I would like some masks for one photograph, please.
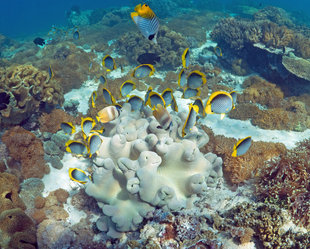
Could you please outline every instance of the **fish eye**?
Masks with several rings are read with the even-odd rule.
[[[146,4],[143,5],[146,7],[148,7],[148,5]]]

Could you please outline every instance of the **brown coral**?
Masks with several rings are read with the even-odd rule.
[[[310,151],[309,140],[301,141],[296,148],[281,154],[279,158],[266,163],[264,167],[260,170],[257,187],[257,192],[263,199],[267,198],[274,201],[285,202],[288,206],[292,214],[297,219],[294,219],[296,223],[301,224],[309,228],[310,224],[309,210],[310,210],[309,202],[310,198],[309,194],[310,188],[310,165],[309,161]]]
[[[49,167],[45,164],[44,155],[44,151],[42,142],[32,133],[26,130],[19,126],[15,126],[17,127],[12,128],[4,133],[2,140],[6,145],[9,151],[10,156],[16,160],[21,162],[21,169],[22,175],[25,179],[33,177],[42,178],[45,174],[49,172]]]
[[[120,53],[126,55],[128,58],[130,63],[137,63],[137,59],[139,55],[144,53],[149,52],[155,53],[161,57],[161,59],[157,66],[162,68],[169,69],[175,69],[182,64],[181,57],[183,52],[189,45],[185,39],[181,34],[171,30],[165,26],[161,26],[158,34],[157,41],[158,45],[151,42],[147,42],[143,36],[138,32],[127,32],[115,43],[115,47],[119,50]]]
[[[237,184],[249,179],[253,177],[256,173],[258,169],[264,166],[264,162],[278,156],[282,153],[286,151],[285,145],[278,143],[272,143],[257,141],[259,142],[253,142],[248,152],[242,156],[236,157],[231,156],[233,147],[237,140],[232,138],[227,138],[223,136],[219,135],[215,136],[210,129],[204,127],[204,129],[207,133],[211,141],[202,149],[202,152],[210,151],[222,157],[224,166],[223,169],[225,177],[233,184]]]
[[[71,122],[74,124],[80,121],[80,118],[78,117],[73,117],[68,114],[64,111],[60,109],[55,109],[50,113],[44,113],[39,117],[40,131],[43,132],[48,132],[55,133],[62,128],[60,126],[62,122]]]
[[[62,88],[54,80],[50,80],[47,72],[42,71],[30,65],[21,65],[17,66],[12,66],[6,69],[0,69],[0,92],[5,92],[9,97],[9,101],[6,107],[0,111],[0,124],[18,124],[27,118],[32,114],[38,111],[40,103],[43,102],[53,105],[62,104],[63,98]]]
[[[278,26],[277,24],[270,22],[264,22],[262,26],[262,39],[261,41],[269,47],[280,48],[287,46],[290,46],[294,37],[294,35],[293,31],[289,29],[285,26]]]

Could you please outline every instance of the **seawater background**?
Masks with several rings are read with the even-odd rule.
[[[116,7],[127,6],[133,6],[133,8],[138,1],[126,0],[0,0],[0,33],[1,33],[12,38],[16,38],[40,33],[50,29],[52,25],[66,25],[66,13],[73,5],[77,5],[82,9],[90,9]],[[261,0],[211,0],[212,4],[217,2],[222,7],[223,11],[229,11],[230,6],[241,4],[256,6],[256,7],[262,4],[262,6],[271,5],[280,7],[290,11],[297,11],[310,17],[310,0]],[[195,1],[209,1],[207,0],[192,0],[194,6]]]

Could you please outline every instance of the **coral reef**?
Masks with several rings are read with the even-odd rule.
[[[8,96],[8,101],[5,103],[7,108],[1,108],[0,113],[0,125],[9,124],[17,124],[30,117],[31,114],[39,111],[40,103],[46,103],[53,106],[63,104],[63,96],[62,89],[59,84],[52,79],[50,81],[48,74],[30,65],[19,65],[17,66],[12,66],[5,69],[0,67],[0,93],[5,92]]]
[[[97,227],[112,237],[120,237],[122,232],[136,230],[140,224],[156,206],[166,210],[178,210],[191,205],[192,201],[191,196],[203,195],[208,186],[215,186],[218,178],[222,177],[221,160],[214,154],[210,153],[203,155],[199,150],[208,140],[208,136],[201,130],[195,127],[182,139],[182,127],[187,115],[183,113],[178,115],[172,114],[172,129],[166,131],[160,128],[150,109],[146,106],[143,111],[146,118],[142,118],[140,112],[131,112],[130,104],[124,104],[119,117],[113,121],[105,124],[105,136],[94,160],[92,181],[85,183],[86,193],[96,199],[104,214],[97,222]]]
[[[25,248],[34,249],[36,242],[36,234],[35,227],[32,221],[23,211],[27,208],[18,194],[19,188],[19,181],[17,177],[11,174],[7,173],[0,173],[0,235],[0,247],[5,249],[6,248]]]
[[[270,21],[279,25],[282,26],[284,25],[288,27],[293,27],[294,25],[289,15],[284,9],[277,7],[272,6],[268,6],[260,10],[253,15],[254,20],[257,21]]]
[[[264,166],[264,162],[278,156],[286,151],[285,145],[278,143],[256,142],[252,142],[251,148],[246,154],[241,157],[231,157],[233,147],[237,140],[232,138],[227,138],[220,135],[214,136],[213,132],[209,128],[203,127],[203,128],[210,138],[210,142],[201,149],[201,152],[210,151],[222,157],[223,159],[223,170],[225,178],[232,184],[238,184],[243,182],[254,177],[257,173],[260,168]]]
[[[308,60],[301,58],[295,57],[283,56],[282,59],[282,63],[285,68],[291,73],[294,75],[295,75],[300,78],[310,81],[310,63]]]
[[[266,163],[264,167],[260,170],[257,186],[257,192],[261,198],[269,200],[270,202],[283,203],[287,205],[295,221],[298,225],[302,225],[309,228],[310,224],[309,210],[310,171],[309,160],[310,151],[309,140],[301,141],[296,148],[281,154],[279,158]]]
[[[182,62],[181,59],[182,54],[189,45],[183,35],[174,31],[170,30],[167,26],[162,25],[159,30],[156,44],[150,42],[146,42],[145,39],[140,32],[129,32],[125,33],[122,37],[115,42],[115,48],[122,54],[127,56],[130,63],[137,63],[137,59],[139,55],[147,52],[151,53],[155,53],[162,58],[161,59],[157,66],[159,68],[171,69],[175,69],[180,66]]]
[[[49,173],[49,167],[45,164],[44,155],[44,151],[42,142],[32,133],[26,130],[19,126],[16,126],[6,131],[2,136],[2,140],[6,145],[8,149],[10,156],[14,159],[21,162],[21,170],[22,176],[26,179],[32,177],[42,178],[45,174]]]

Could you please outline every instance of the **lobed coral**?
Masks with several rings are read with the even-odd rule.
[[[109,236],[120,237],[122,232],[136,230],[147,215],[157,207],[168,210],[176,210],[191,205],[191,196],[196,195],[200,196],[206,191],[207,187],[216,185],[217,179],[222,176],[221,164],[222,160],[212,153],[204,155],[198,150],[209,140],[206,134],[197,128],[193,128],[186,137],[182,138],[182,128],[186,115],[181,113],[180,116],[172,115],[173,119],[172,129],[167,131],[160,128],[150,109],[145,107],[143,118],[139,112],[131,112],[130,104],[124,104],[119,117],[113,121],[105,124],[105,135],[94,162],[93,168],[92,181],[85,184],[86,193],[96,199],[105,216],[101,217],[97,222],[97,227],[102,231],[106,231]]]
[[[46,103],[50,105],[61,105],[63,102],[63,96],[62,89],[56,81],[50,80],[48,74],[30,65],[20,65],[16,66],[12,66],[8,68],[0,68],[0,93],[4,92],[9,97],[5,104],[5,108],[1,108],[0,113],[0,124],[17,124],[30,117],[34,113],[39,111],[40,103]]]
[[[120,38],[116,41],[115,46],[121,54],[126,55],[130,63],[137,63],[137,59],[139,55],[147,52],[150,53],[155,53],[161,57],[161,59],[157,66],[157,67],[161,68],[170,69],[175,69],[180,66],[182,62],[181,59],[182,54],[189,45],[185,39],[181,34],[171,30],[166,26],[162,25],[159,30],[157,40],[157,44],[147,42],[140,32],[127,32]]]
[[[21,162],[21,172],[24,179],[35,177],[42,178],[45,174],[49,173],[49,167],[45,164],[44,155],[44,151],[42,142],[32,133],[26,130],[19,126],[17,126],[8,130],[3,134],[2,139],[3,143],[5,143],[8,149],[10,156],[14,159]]]
[[[260,170],[257,186],[257,192],[261,198],[270,200],[272,202],[278,202],[286,204],[291,212],[291,215],[295,218],[294,221],[298,224],[309,228],[310,225],[309,208],[310,172],[309,159],[310,151],[309,140],[301,141],[296,148],[281,154],[279,158],[266,163],[264,167]]]

